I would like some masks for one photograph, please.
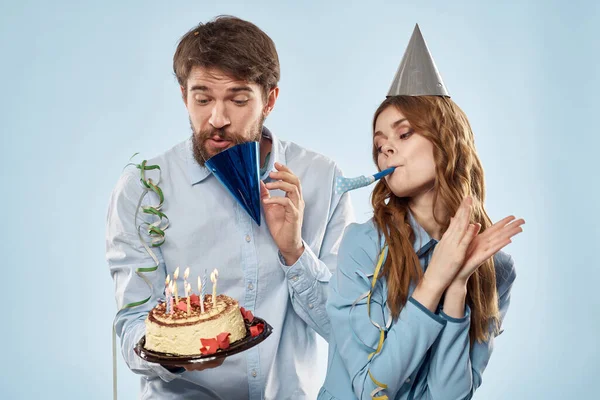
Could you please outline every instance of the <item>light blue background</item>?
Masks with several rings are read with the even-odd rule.
[[[113,287],[104,258],[104,227],[108,197],[127,159],[136,151],[148,159],[189,136],[188,121],[170,65],[178,38],[199,21],[206,21],[219,14],[233,14],[255,22],[275,40],[282,65],[281,96],[266,125],[279,135],[334,158],[349,177],[372,172],[370,126],[373,112],[386,93],[414,26],[418,22],[453,98],[467,113],[475,131],[478,150],[486,171],[488,210],[494,221],[511,213],[526,218],[525,232],[506,249],[515,257],[518,276],[503,335],[499,339],[476,399],[592,399],[600,376],[598,336],[598,227],[597,198],[599,55],[600,20],[599,6],[576,1],[488,2],[383,2],[370,1],[307,5],[233,1],[137,2],[3,2],[0,6],[0,111],[2,186],[2,305],[0,397],[4,399],[108,399],[111,395],[111,323],[115,310]],[[119,360],[120,398],[129,399],[138,397],[138,380]],[[370,218],[369,188],[352,193],[359,221]],[[316,362],[323,374],[327,363],[325,346]]]

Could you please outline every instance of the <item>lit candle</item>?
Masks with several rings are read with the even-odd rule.
[[[207,281],[208,273],[206,268],[202,279],[202,294],[201,294],[204,300],[205,293],[206,295],[207,285]]]
[[[186,283],[185,287],[185,291],[187,299],[187,315],[189,316],[191,312],[191,302],[190,298],[191,292],[191,285],[188,283]]]
[[[168,274],[165,281],[165,312],[168,313],[169,313],[170,300],[171,295],[170,288],[170,277]]]
[[[187,289],[188,284],[187,280],[189,276],[189,267],[187,267],[184,272],[184,277],[183,275],[184,281],[184,292],[186,293],[186,297],[188,296]]]
[[[216,307],[216,292],[217,284],[218,272],[216,268],[215,268],[211,274],[211,281],[213,284],[213,288],[212,299],[213,307]]]
[[[169,301],[170,307],[170,312],[168,313],[172,314],[174,311],[173,294],[174,283],[171,281],[169,284],[169,289],[170,293],[168,301]]]
[[[204,288],[202,284],[200,276],[199,275],[197,280],[198,282],[198,290],[200,298],[200,303],[201,313],[204,313]]]
[[[177,281],[179,273],[179,268],[178,266],[174,272],[173,285],[173,291],[175,298],[175,304],[178,304],[179,302],[178,291],[176,279]]]

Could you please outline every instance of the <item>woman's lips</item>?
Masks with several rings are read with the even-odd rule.
[[[387,168],[394,168],[394,171],[391,171],[393,172],[389,175],[391,175],[397,171],[398,169],[399,168],[403,166],[401,165],[393,165]]]

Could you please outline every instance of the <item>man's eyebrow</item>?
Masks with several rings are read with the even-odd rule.
[[[210,91],[210,90],[207,86],[203,85],[195,85],[191,87],[190,90],[191,91],[199,90],[200,91]]]
[[[249,92],[254,93],[253,89],[249,86],[237,86],[228,89],[228,92],[238,93],[239,92]],[[208,86],[204,85],[195,85],[190,88],[190,91],[200,91],[211,92],[211,90]]]
[[[242,92],[246,91],[247,92],[253,92],[253,90],[251,87],[247,86],[240,86],[236,87],[233,87],[228,89],[228,91],[233,92]]]

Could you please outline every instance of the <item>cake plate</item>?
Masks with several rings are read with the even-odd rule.
[[[168,366],[183,366],[191,364],[203,363],[228,357],[239,353],[249,349],[257,345],[266,339],[272,332],[272,327],[264,320],[258,317],[254,316],[252,323],[245,321],[246,327],[246,336],[242,339],[230,344],[228,348],[224,350],[220,349],[215,353],[206,355],[199,354],[195,355],[178,355],[153,351],[145,348],[145,335],[141,338],[134,348],[135,353],[144,360],[150,362]],[[252,337],[249,330],[250,326],[258,325],[260,323],[264,324],[264,329],[259,335]],[[199,341],[198,346],[202,346]]]

